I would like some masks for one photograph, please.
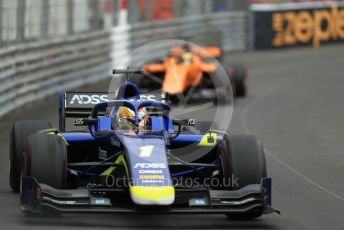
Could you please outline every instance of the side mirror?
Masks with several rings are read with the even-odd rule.
[[[174,139],[178,137],[181,131],[182,127],[182,125],[180,121],[174,120],[173,121],[173,128],[175,133],[168,138],[173,139]],[[176,127],[177,129],[174,128]]]

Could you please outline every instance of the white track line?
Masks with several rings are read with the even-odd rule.
[[[264,148],[267,155],[282,165],[295,174],[310,184],[325,192],[338,199],[342,201],[344,201],[344,198],[341,196],[333,192],[322,186],[313,180],[309,178],[297,170],[281,160],[265,148]]]
[[[302,173],[286,163],[275,155],[273,154],[265,148],[264,148],[267,155],[286,168],[296,175],[303,179],[305,181],[317,188],[337,199],[341,201],[344,201],[344,197],[341,196],[331,191],[323,186],[319,184]],[[244,132],[248,134],[253,134],[249,128],[248,128],[246,120],[248,112],[250,111],[252,106],[258,102],[265,99],[266,95],[267,96],[274,91],[277,87],[277,85],[274,85],[276,86],[270,89],[265,95],[255,99],[248,105],[245,108],[241,116],[240,120],[244,129]]]

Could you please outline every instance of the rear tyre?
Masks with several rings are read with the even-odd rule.
[[[236,98],[237,97],[245,97],[247,94],[247,88],[246,84],[247,74],[247,69],[245,66],[239,65],[233,65],[231,69],[231,73],[230,75]]]
[[[67,152],[66,145],[62,137],[55,135],[51,135],[40,133],[29,136],[27,144],[27,150],[24,154],[24,172],[26,176],[31,176],[36,178],[39,183],[43,183],[57,189],[63,189],[66,187],[67,169],[66,162],[67,164]]]
[[[255,136],[251,135],[235,135],[225,139],[222,143],[223,149],[220,154],[220,160],[222,164],[222,174],[225,179],[231,179],[233,174],[233,178],[238,178],[236,186],[228,189],[236,190],[244,187],[251,184],[260,184],[262,179],[267,176],[266,164],[265,157],[264,149],[261,143]],[[230,219],[237,220],[246,220],[253,219],[259,217],[263,214],[263,209],[256,209],[249,212],[241,214],[235,213],[229,213],[225,215]]]
[[[10,186],[13,191],[14,192],[18,193],[20,189],[20,180],[23,161],[23,151],[25,143],[27,139],[30,135],[35,133],[41,130],[53,128],[49,122],[34,120],[26,120],[24,121],[19,121],[14,124],[11,131],[10,138],[10,153],[9,179]]]

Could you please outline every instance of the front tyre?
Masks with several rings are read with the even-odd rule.
[[[260,184],[262,179],[266,177],[267,175],[266,163],[264,149],[261,143],[255,136],[251,135],[234,135],[224,139],[222,143],[223,149],[220,154],[220,159],[222,166],[222,174],[224,179],[232,179],[232,177],[237,178],[237,182],[236,187],[228,188],[232,190],[236,190],[244,187],[251,184]],[[255,209],[248,212],[240,214],[236,213],[230,213],[226,214],[229,219],[238,220],[247,220],[256,218],[260,217],[263,213],[263,209]]]
[[[45,121],[31,120],[26,120],[20,121],[15,122],[11,129],[10,140],[10,150],[9,159],[10,163],[9,170],[9,180],[10,186],[13,191],[14,192],[18,193],[20,189],[20,182],[22,166],[23,158],[23,151],[25,143],[28,137],[33,134],[41,130],[47,129],[51,129],[51,124]]]
[[[67,150],[66,145],[62,137],[55,135],[51,135],[40,133],[36,133],[38,134],[31,135],[28,139],[26,152],[24,154],[24,175],[29,176],[36,178],[39,183],[46,184],[54,188],[59,189],[63,189],[66,187],[67,173]]]

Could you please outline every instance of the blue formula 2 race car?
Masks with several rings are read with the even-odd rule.
[[[179,120],[172,120],[169,116],[170,106],[163,102],[141,99],[138,89],[132,82],[128,81],[121,85],[114,100],[105,100],[105,95],[90,96],[89,103],[80,103],[80,93],[66,93],[60,97],[60,129],[53,129],[49,123],[44,121],[19,121],[14,124],[11,134],[10,151],[10,184],[13,192],[20,192],[21,209],[30,214],[93,213],[143,213],[166,214],[225,214],[231,219],[252,219],[267,213],[276,212],[271,206],[271,178],[267,177],[264,149],[256,137],[249,135],[232,136],[222,130],[204,128],[205,122],[201,123]],[[73,118],[78,131],[66,131],[66,118]],[[117,70],[117,73],[140,72],[136,70]]]

